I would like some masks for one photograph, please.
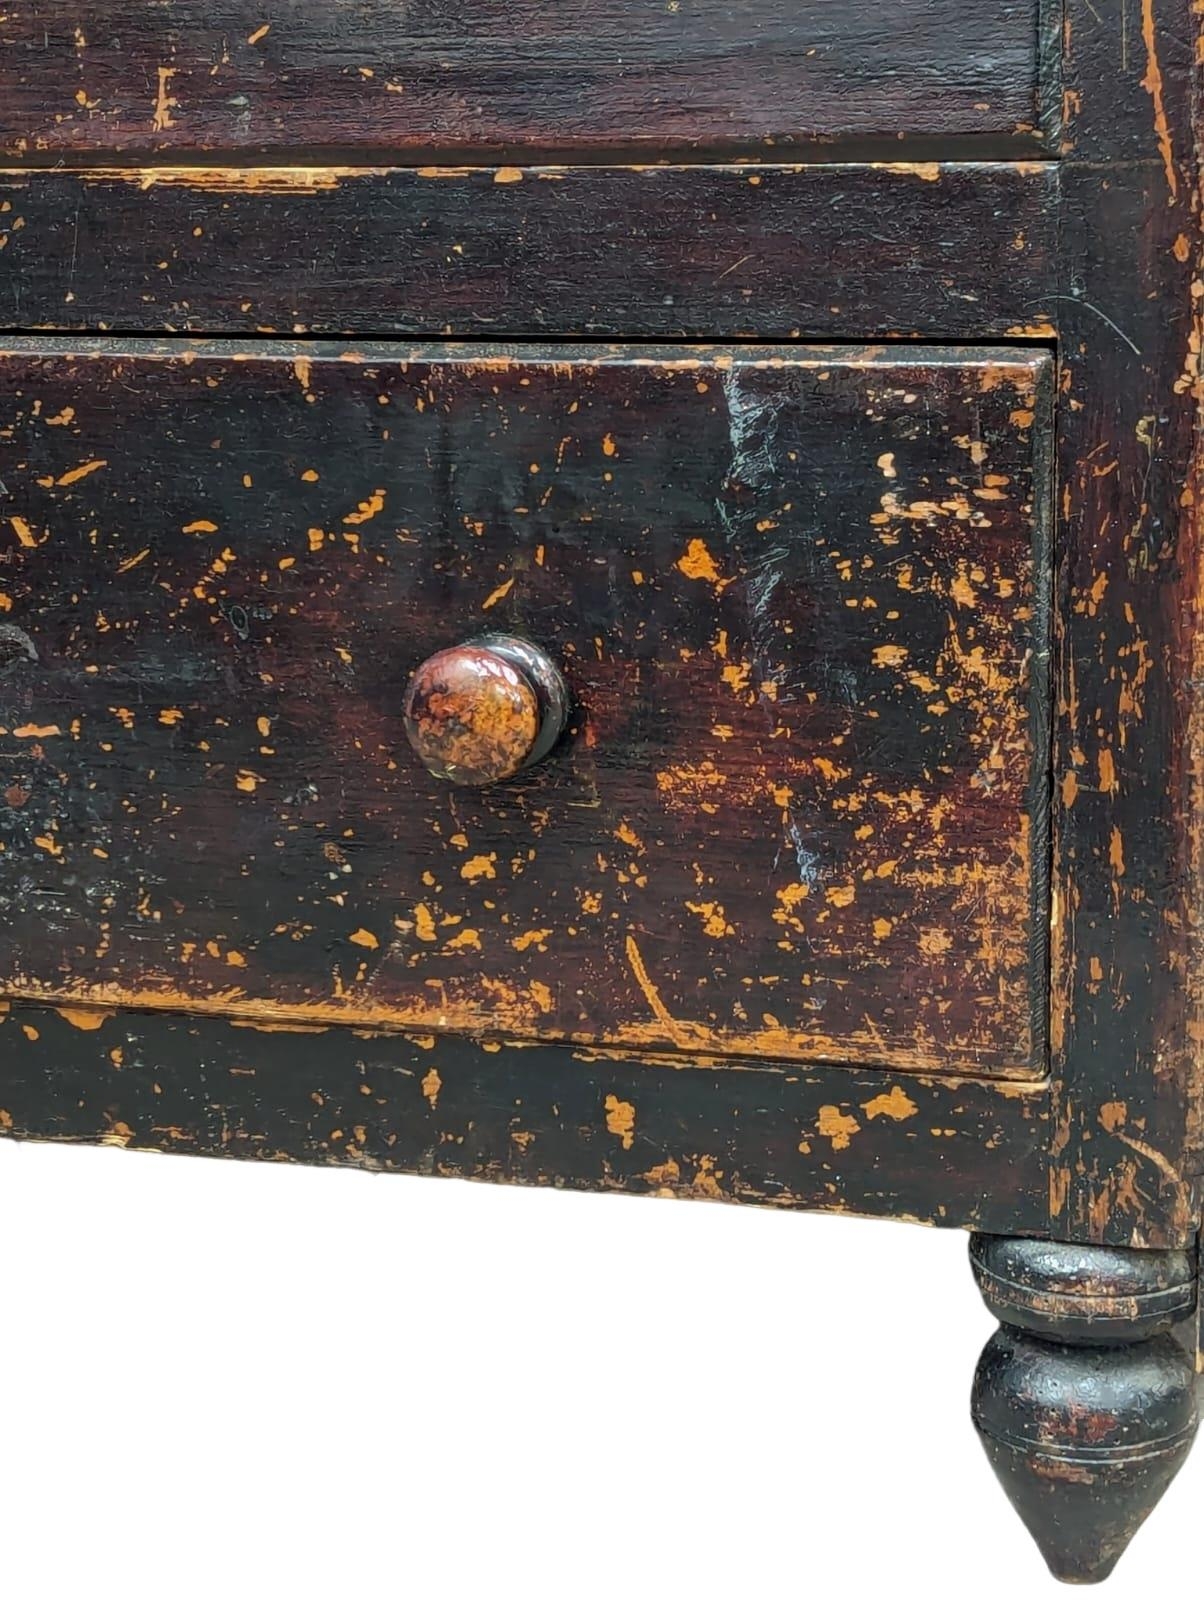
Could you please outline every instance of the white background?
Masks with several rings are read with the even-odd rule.
[[[968,1390],[978,1351],[994,1325],[973,1290],[962,1235],[896,1225],[704,1204],[484,1187],[451,1182],[3,1142],[0,1151],[4,1253],[0,1433],[0,1581],[16,1600],[178,1600],[371,1594],[572,1600],[681,1596],[693,1600],[923,1593],[926,1599],[1061,1594],[996,1485],[968,1422]],[[1196,1590],[1204,1488],[1204,1441],[1104,1592],[1117,1600]]]

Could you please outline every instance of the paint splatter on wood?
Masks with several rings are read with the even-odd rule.
[[[108,343],[89,356],[34,341],[0,361],[0,399],[28,444],[6,477],[14,513],[49,536],[14,548],[5,587],[39,660],[19,660],[0,682],[0,727],[69,729],[63,738],[14,740],[9,772],[22,791],[0,877],[16,909],[3,979],[8,992],[82,1002],[224,1010],[251,1020],[383,1024],[785,1059],[842,1059],[1020,1075],[1041,1070],[1039,879],[1043,753],[1033,739],[1043,693],[1043,479],[1031,420],[1045,411],[1048,357],[1020,352],[641,352],[449,350],[435,359],[340,347],[150,349]],[[498,595],[488,625],[532,636],[564,670],[576,702],[568,734],[545,760],[510,782],[455,794],[425,773],[405,742],[400,690],[420,660],[481,632],[480,595]],[[37,428],[35,414],[71,406],[70,428]],[[876,465],[888,445],[896,476],[885,485]]]

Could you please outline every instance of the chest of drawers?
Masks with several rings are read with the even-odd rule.
[[[979,1364],[974,1417],[998,1473],[1059,1577],[1103,1578],[1185,1457],[1196,1425],[1198,1239],[1204,1189],[1200,455],[1199,19],[1188,0],[902,0],[889,21],[868,4],[501,0],[92,5],[13,0],[0,22],[0,1128],[7,1134],[893,1216],[972,1230],[975,1277],[1002,1325]]]

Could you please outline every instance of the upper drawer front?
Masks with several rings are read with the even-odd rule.
[[[102,152],[361,151],[646,151],[780,149],[815,139],[967,138],[1035,147],[1040,119],[1041,0],[899,0],[886,14],[875,0],[612,0],[412,0],[301,0],[265,5],[255,0],[161,0],[153,5],[107,0],[82,8],[65,0],[14,0],[0,14],[0,142],[13,155],[65,149]]]
[[[200,1007],[252,1016],[483,1030],[608,1045],[1023,1073],[1033,1063],[1045,753],[1033,729],[1043,702],[1039,535],[1048,358],[1016,351],[568,351],[128,347],[101,340],[75,355],[26,341],[0,354],[0,477],[4,482],[0,697],[0,895],[5,923],[0,992],[118,1004]],[[406,745],[401,710],[407,676],[425,657],[491,630],[527,636],[560,662],[576,703],[568,734],[542,765],[492,789],[455,789],[428,776]]]

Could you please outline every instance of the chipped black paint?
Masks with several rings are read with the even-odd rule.
[[[1057,313],[1055,168],[1029,165],[609,168],[605,167],[356,170],[172,169],[0,173],[0,327],[65,330],[488,338],[543,335],[848,339],[898,335],[983,340],[1051,331]]]
[[[288,1160],[471,1179],[905,1217],[941,1227],[1040,1227],[1046,1204],[1042,1155],[1049,1098],[1043,1088],[822,1068],[682,1063],[671,1058],[335,1028],[311,1030],[256,1026],[221,1019],[16,1005],[0,1012],[0,1129],[25,1137],[268,1161]]]
[[[10,994],[671,1049],[1025,1076],[1042,1073],[1044,988],[1044,762],[1044,526],[1051,492],[1042,457],[1051,362],[1024,351],[654,350],[170,347],[37,343],[0,349],[0,465],[9,486],[7,599],[41,657],[4,682],[0,737],[18,793],[0,883],[13,908],[1,978]],[[555,754],[504,786],[448,794],[407,748],[402,719],[405,680],[424,658],[498,626],[536,642],[564,672],[575,700],[574,728]]]
[[[1009,902],[1038,974],[1052,927],[1051,1004],[1036,981],[995,996],[985,1034],[961,1054],[939,1033],[907,1074],[859,1067],[852,1025],[837,1027],[827,1064],[781,1061],[806,1033],[797,1015],[739,1043],[681,1025],[714,963],[691,957],[695,979],[667,1005],[644,948],[658,903],[632,923],[628,972],[654,1016],[649,1045],[608,1053],[496,1037],[515,1030],[513,995],[439,1022],[481,1037],[277,1031],[280,995],[316,971],[304,937],[271,969],[261,1016],[228,1020],[263,976],[229,935],[259,914],[259,861],[236,857],[238,810],[209,897],[228,902],[201,981],[155,1004],[212,1007],[211,1017],[15,1003],[0,1020],[0,1131],[29,1136],[868,1212],[1048,1239],[983,1247],[1009,1279],[1007,1318],[981,1366],[975,1404],[994,1462],[1060,1574],[1101,1577],[1178,1465],[1193,1427],[1187,1363],[1202,1341],[1188,1316],[1162,1331],[1167,1292],[1182,1312],[1192,1289],[1185,1256],[1153,1258],[1152,1246],[1198,1251],[1204,1147],[1204,629],[1201,625],[1199,16],[1189,0],[988,5],[909,0],[888,19],[863,4],[493,5],[309,7],[262,18],[239,0],[118,9],[15,0],[0,19],[0,134],[14,169],[0,175],[0,327],[67,331],[385,338],[1057,341],[1059,412],[1034,419],[1027,470],[1058,446],[1050,794],[1037,606],[1029,684],[1009,669],[989,711],[1006,719],[1026,693],[1030,900]],[[1,506],[0,698],[27,714],[5,798],[3,969],[48,962],[89,1001],[141,968],[182,976],[162,955],[176,901],[129,900],[139,858],[128,837],[152,815],[170,833],[183,758],[183,719],[147,727],[145,713],[248,703],[282,632],[280,594],[259,594],[248,554],[285,558],[270,500],[232,542],[215,526],[216,568],[190,592],[205,627],[184,652],[158,625],[193,573],[160,522],[199,486],[226,512],[247,506],[217,463],[243,430],[277,461],[259,415],[277,403],[262,368],[232,406],[224,378],[209,410],[177,382],[161,414],[111,384],[103,470],[53,448],[40,467],[53,514],[39,523],[26,481]],[[354,800],[331,847],[326,937],[355,949],[370,989],[373,930],[339,918],[342,870],[399,838],[409,852],[429,801],[362,782],[374,744],[359,667],[331,661],[362,620],[346,548],[307,662],[287,684],[316,754],[270,796],[284,827],[329,827],[329,769],[348,782]],[[590,690],[563,756],[497,824],[499,860],[543,800],[594,799],[567,780],[592,729],[629,764],[658,742],[693,751],[703,725],[696,693],[657,699],[629,680],[608,701],[587,650],[573,665]],[[95,733],[98,689],[70,678],[85,660],[78,613],[103,598],[106,713],[130,741],[75,762]],[[75,515],[75,584],[22,579],[37,627],[17,615],[5,580],[34,568],[46,534]],[[757,831],[698,791],[667,839],[755,850]],[[460,558],[457,491],[497,466],[490,445],[428,492],[433,546]],[[958,780],[956,724],[907,742],[887,716],[891,762]],[[233,767],[236,795],[260,794],[259,750],[216,722],[195,770]],[[836,674],[876,635],[864,612],[829,603],[823,656]],[[651,564],[660,602],[679,577],[717,589],[729,573],[687,547]],[[515,484],[489,548],[497,564],[535,550]],[[740,489],[691,478],[699,527],[749,511]],[[542,624],[564,612],[552,590],[527,610],[505,590],[490,605],[489,624]],[[893,992],[843,948],[846,1017]],[[317,443],[362,463],[368,426],[350,407]],[[843,509],[881,485],[856,451],[844,464]],[[758,547],[747,526],[721,546],[752,587]],[[106,828],[119,848],[66,865],[60,823],[101,852]],[[995,1067],[1049,1072],[1023,1082],[949,1077],[956,1064],[986,1070]],[[938,434],[966,397],[935,384],[928,416]],[[933,638],[933,614],[909,609],[900,649]],[[450,612],[476,569],[467,557],[444,568]],[[565,968],[549,948],[538,982],[554,1005]],[[280,346],[253,354],[298,362],[297,384],[313,382],[309,355]],[[672,451],[644,480],[644,502],[680,469]],[[694,903],[727,938],[731,897]],[[128,569],[97,584],[93,562],[119,548]],[[625,911],[643,889],[635,855],[623,860]],[[710,451],[706,408],[674,413]],[[604,983],[588,995],[612,1020],[625,1002]],[[431,420],[408,435],[446,467]],[[33,716],[49,681],[62,700],[54,723]],[[24,463],[40,451],[35,428],[7,441]],[[633,787],[632,837],[656,809]],[[854,740],[854,778],[884,752]],[[608,560],[620,550],[601,517],[593,529]],[[568,848],[560,867],[575,880],[589,858]],[[1052,799],[1052,862],[1039,836]],[[880,420],[848,421],[863,446]],[[898,1035],[874,1051],[904,1064]],[[132,491],[167,488],[158,510]],[[544,551],[564,535],[557,506]],[[378,618],[372,649],[395,642]]]
[[[1195,1265],[1189,1252],[1127,1252],[1061,1244],[978,1236],[971,1243],[976,1276],[988,1306],[1005,1324],[987,1344],[977,1370],[972,1403],[974,1419],[992,1466],[1057,1578],[1078,1584],[1106,1578],[1185,1461],[1199,1426],[1193,1362],[1172,1333],[1195,1306]]]

